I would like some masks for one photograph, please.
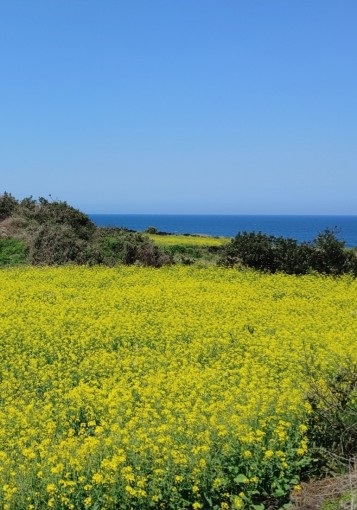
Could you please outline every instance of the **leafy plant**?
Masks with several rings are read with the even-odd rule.
[[[108,229],[98,229],[96,243],[95,245],[99,258],[97,262],[109,265],[114,265],[118,263],[122,263],[127,265],[134,264],[139,264],[149,266],[159,267],[165,264],[171,263],[171,257],[152,242],[151,240],[137,232],[132,232],[126,229],[119,229],[112,228]]]
[[[313,459],[312,464],[308,467],[308,472],[314,475],[329,474],[335,474],[348,467],[351,458],[356,454],[357,448],[357,365],[356,361],[347,356],[335,356],[326,370],[322,368],[315,357],[313,348],[311,347],[309,353],[305,358],[305,370],[309,385],[309,391],[307,399],[311,407],[311,412],[309,416],[308,433],[310,454]]]
[[[354,252],[346,248],[345,242],[337,239],[335,231],[325,230],[311,243],[299,243],[295,240],[290,238],[277,237],[258,232],[248,232],[238,233],[230,243],[224,247],[219,263],[224,266],[230,267],[242,265],[259,270],[273,273],[280,271],[289,274],[305,274],[313,272],[336,275],[347,273],[357,274],[357,259]]]
[[[157,267],[171,262],[172,257],[157,246],[147,237],[135,232],[124,229],[105,229],[97,228],[87,215],[69,205],[63,201],[48,200],[42,197],[35,201],[31,196],[18,201],[8,193],[4,193],[0,198],[0,218],[2,232],[9,240],[4,244],[0,261],[0,265],[16,264],[24,261],[26,251],[28,262],[35,265],[57,265],[71,263],[92,265],[97,264],[115,265],[119,263],[128,264],[138,264]],[[18,259],[15,257],[16,249],[25,252]],[[15,251],[10,257],[11,248]]]
[[[86,262],[85,257],[85,253],[88,247],[86,241],[77,237],[73,228],[67,224],[60,225],[46,224],[42,224],[32,232],[28,245],[29,263],[36,265],[56,265],[68,263],[81,263]]]
[[[21,264],[26,262],[26,249],[25,244],[23,241],[15,239],[2,239],[0,242],[0,267],[8,265],[14,265]]]
[[[18,204],[18,202],[10,193],[4,192],[0,197],[0,222],[10,216],[16,208]]]
[[[328,229],[318,235],[314,242],[314,250],[312,258],[312,267],[318,272],[328,274],[339,275],[349,271],[350,269],[350,261],[346,247],[345,242],[337,239],[336,234],[338,232]]]

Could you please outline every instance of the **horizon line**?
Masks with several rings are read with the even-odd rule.
[[[356,217],[357,213],[353,214],[337,213],[311,213],[313,214],[305,213],[304,214],[298,213],[147,213],[149,212],[141,213],[116,213],[110,212],[104,213],[100,212],[89,212],[85,214],[91,215],[102,216],[112,215],[121,216],[258,216],[281,217],[281,216],[298,217]]]

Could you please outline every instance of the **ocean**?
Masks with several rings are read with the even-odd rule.
[[[311,216],[255,215],[179,215],[121,214],[89,214],[90,217],[97,226],[107,226],[124,227],[142,232],[151,226],[155,227],[160,231],[182,234],[198,234],[215,236],[234,237],[238,232],[249,231],[262,232],[270,235],[294,238],[300,242],[313,240],[317,234],[328,228],[337,230],[337,237],[345,241],[348,247],[357,247],[357,216]]]

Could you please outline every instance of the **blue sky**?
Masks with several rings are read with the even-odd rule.
[[[79,0],[1,0],[0,8],[0,191],[9,191],[19,198],[30,195],[59,198],[90,213],[328,214],[357,214],[357,2],[353,0]]]

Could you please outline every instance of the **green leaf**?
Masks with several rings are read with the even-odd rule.
[[[234,482],[238,484],[240,483],[244,483],[248,481],[248,478],[243,474],[239,474],[234,478]]]
[[[274,492],[273,495],[276,497],[281,497],[285,495],[286,493],[286,491],[285,490],[281,488],[277,488]]]

